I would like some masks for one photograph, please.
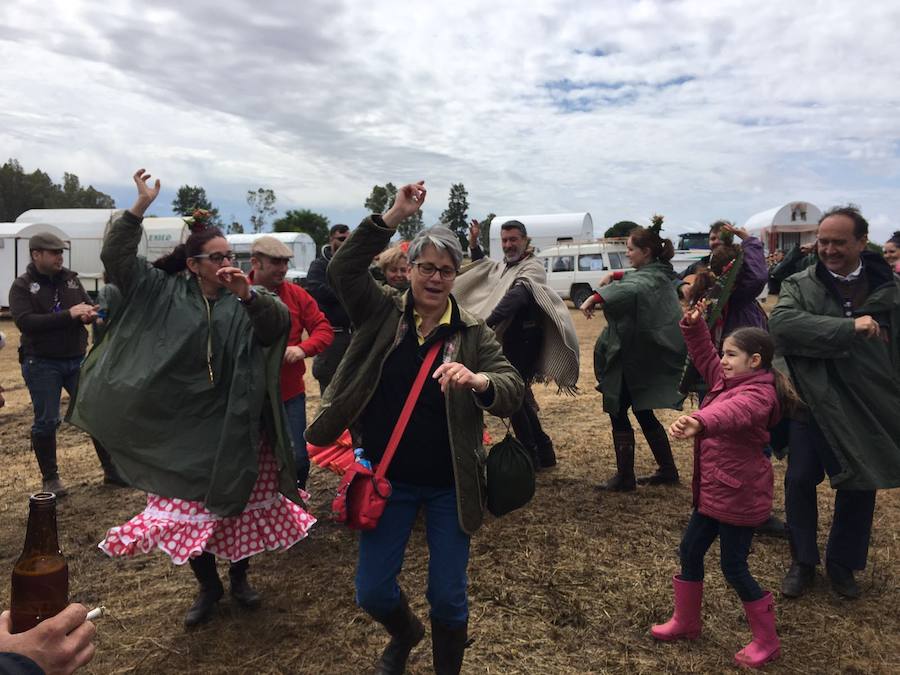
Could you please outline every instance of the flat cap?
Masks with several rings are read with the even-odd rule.
[[[29,250],[61,250],[70,248],[69,244],[52,233],[39,233],[29,238]]]
[[[256,239],[251,246],[251,255],[261,254],[273,258],[277,258],[288,259],[293,257],[293,253],[290,248],[278,239],[270,235],[266,235]]]

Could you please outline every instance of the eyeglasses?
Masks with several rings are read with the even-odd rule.
[[[455,268],[447,267],[438,267],[431,263],[425,262],[413,262],[412,265],[418,267],[419,273],[428,278],[432,277],[438,271],[442,280],[452,280],[457,276],[458,272]]]
[[[228,251],[223,253],[199,254],[201,255],[191,256],[196,259],[207,259],[215,264],[220,264],[226,259],[230,261],[234,259],[234,251]]]

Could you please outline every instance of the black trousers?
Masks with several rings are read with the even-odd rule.
[[[762,598],[764,593],[750,572],[747,560],[749,555],[755,528],[726,524],[694,510],[683,536],[679,549],[681,564],[681,578],[686,581],[702,581],[704,577],[704,556],[718,536],[720,543],[720,565],[726,580],[735,590],[743,602],[751,602]]]
[[[791,420],[787,473],[784,481],[786,516],[794,561],[808,565],[817,565],[820,561],[817,539],[818,514],[815,488],[824,480],[825,474],[834,475],[840,471],[840,466],[820,429],[812,420],[808,423]],[[862,570],[866,565],[876,498],[876,490],[855,490],[835,489],[834,515],[826,548],[826,560],[852,570]]]
[[[323,393],[331,381],[349,345],[352,336],[350,332],[343,330],[336,330],[332,344],[313,359],[312,375],[320,384],[320,393]]]
[[[534,379],[542,343],[540,330],[536,328],[527,330],[522,329],[510,332],[504,336],[503,351],[510,363],[519,373],[525,383],[525,390],[522,404],[518,411],[511,415],[510,419],[516,438],[530,451],[545,450],[552,445],[551,439],[543,430],[537,411],[537,405],[531,389],[531,383]]]
[[[614,432],[629,432],[633,430],[628,415],[628,408],[632,406],[632,399],[627,384],[623,378],[622,385],[622,389],[620,395],[620,407],[618,413],[614,414],[609,414],[612,427]],[[655,416],[653,409],[649,410],[632,410],[645,436],[652,435],[654,432],[658,434],[665,434],[665,431],[661,424]]]
[[[518,411],[511,415],[510,419],[516,438],[530,451],[538,451],[551,445],[552,441],[543,429],[537,413],[536,404],[530,384],[526,384],[523,402]]]

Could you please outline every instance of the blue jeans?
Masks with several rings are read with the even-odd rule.
[[[692,515],[683,536],[679,551],[681,559],[681,578],[686,581],[702,581],[704,577],[704,556],[718,535],[720,542],[721,567],[726,580],[735,590],[743,602],[751,602],[763,597],[763,591],[750,573],[747,561],[755,528],[725,524],[713,518],[701,514],[695,510]]]
[[[467,589],[467,568],[469,556],[470,538],[459,526],[455,489],[420,486],[394,482],[392,494],[376,529],[360,533],[359,555],[356,579],[356,601],[359,606],[376,618],[388,615],[400,603],[400,588],[396,580],[402,567],[406,547],[420,507],[424,506],[426,519],[426,535],[429,552],[428,585],[427,594],[432,618],[451,628],[464,626],[468,618]]]
[[[310,469],[310,463],[304,434],[306,427],[306,417],[305,394],[300,394],[284,402],[290,432],[293,444],[298,486],[305,489]]]
[[[21,364],[22,374],[31,396],[34,412],[34,422],[31,429],[32,436],[54,437],[61,420],[60,411],[61,393],[64,388],[73,397],[77,388],[82,357],[57,359],[26,356]]]

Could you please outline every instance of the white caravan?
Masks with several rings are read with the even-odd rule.
[[[57,227],[41,223],[14,223],[0,223],[0,309],[7,309],[9,305],[9,291],[16,278],[25,272],[28,265],[31,261],[29,246],[29,240],[31,236],[41,233],[52,233],[65,242],[70,242],[69,236]],[[64,250],[64,266],[70,267],[70,250]]]
[[[100,256],[103,239],[111,223],[124,212],[119,209],[31,209],[20,215],[15,221],[20,224],[37,223],[52,225],[66,233],[66,239],[71,245],[70,257],[66,266],[78,273],[83,285],[89,293],[96,293],[102,285],[103,266]],[[138,253],[151,261],[169,252],[187,238],[189,231],[184,219],[179,217],[145,217],[143,221],[144,235],[139,243]]]
[[[497,216],[491,221],[490,244],[490,257],[495,260],[502,261],[503,255],[500,241],[501,225],[510,220],[516,220],[524,224],[528,232],[529,237],[536,251],[565,242],[580,241],[590,241],[594,239],[593,224],[590,212],[541,215],[507,215]]]
[[[292,252],[291,269],[289,269],[286,278],[294,283],[299,283],[305,278],[309,266],[316,256],[316,245],[314,241],[308,234],[299,232],[262,232],[251,234],[227,234],[227,240],[236,257],[235,264],[246,272],[250,272],[250,252],[254,241],[258,238],[265,235],[272,236],[286,245]]]
[[[819,222],[823,212],[811,202],[796,201],[758,213],[748,218],[744,226],[747,231],[761,240],[767,253],[779,250],[786,251],[796,244],[803,245],[814,243]]]

